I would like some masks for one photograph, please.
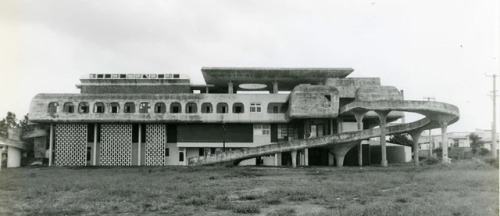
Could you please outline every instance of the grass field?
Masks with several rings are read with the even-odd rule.
[[[469,161],[459,162],[448,165],[439,165],[415,167],[407,165],[392,166],[387,168],[375,167],[347,167],[343,168],[317,167],[296,168],[252,167],[235,167],[229,168],[220,166],[204,167],[129,167],[107,168],[49,168],[45,167],[31,168],[3,169],[0,173],[0,215],[20,214],[25,215],[72,215],[76,214],[97,215],[109,214],[152,215],[160,214],[173,215],[236,215],[240,214],[277,215],[421,215],[429,216],[440,215],[462,216],[467,215],[498,215],[499,192],[498,185],[498,169],[481,162]]]

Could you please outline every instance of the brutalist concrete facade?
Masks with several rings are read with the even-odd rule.
[[[343,165],[344,160],[358,160],[360,165],[369,153],[366,146],[361,145],[362,141],[375,137],[383,137],[387,134],[407,132],[413,135],[426,128],[439,126],[445,130],[447,125],[458,120],[458,109],[452,105],[432,104],[404,101],[402,92],[395,87],[381,86],[379,78],[347,78],[354,69],[348,68],[212,68],[201,68],[206,84],[192,84],[188,76],[181,74],[96,74],[84,75],[77,87],[81,89],[81,94],[39,94],[31,101],[29,118],[40,127],[37,142],[35,155],[48,155],[50,165],[65,166],[134,166],[191,165],[230,162],[238,164],[291,165]],[[430,117],[414,123],[385,128],[385,124],[403,117],[403,111],[414,111],[426,114]],[[385,145],[381,144],[381,165],[386,166]],[[345,158],[346,153],[355,151],[355,158]],[[47,147],[42,149],[44,139]]]

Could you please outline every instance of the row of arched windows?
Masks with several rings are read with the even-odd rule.
[[[206,102],[201,104],[201,113],[213,113],[214,111],[217,113],[229,113],[229,107],[227,103],[223,102],[217,103],[215,111],[211,103]],[[286,112],[282,103],[269,103],[268,108],[268,113],[281,113]],[[154,104],[153,113],[167,113],[167,108],[164,102],[159,102]],[[184,113],[198,113],[198,105],[193,102],[188,102],[185,106]],[[88,102],[79,102],[77,109],[77,113],[90,113],[90,106]],[[178,102],[174,102],[170,104],[168,112],[171,113],[182,113],[182,105]],[[136,113],[136,105],[132,102],[125,102],[123,109],[123,113]],[[95,113],[105,113],[106,107],[103,102],[95,102],[92,112]],[[67,102],[63,104],[63,113],[75,113],[75,105],[71,102]],[[150,106],[150,102],[143,102],[139,104],[138,113],[149,113]],[[243,103],[238,103],[232,104],[232,113],[244,113],[245,111]],[[116,102],[109,103],[109,113],[120,113],[120,104]],[[57,102],[50,102],[48,108],[48,113],[56,113],[59,105]],[[261,112],[260,103],[256,103],[252,103],[250,112]],[[256,108],[256,104],[259,106]]]

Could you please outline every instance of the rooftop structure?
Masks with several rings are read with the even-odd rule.
[[[425,129],[439,127],[446,132],[446,126],[458,120],[458,107],[444,103],[421,101],[405,101],[402,92],[395,87],[381,85],[380,78],[351,78],[347,77],[354,70],[350,68],[231,68],[203,67],[202,71],[206,84],[192,84],[188,76],[181,74],[96,74],[84,75],[77,87],[81,90],[81,94],[39,94],[34,97],[30,106],[29,119],[40,127],[35,147],[40,155],[46,150],[50,165],[69,166],[197,165],[228,162],[238,164],[295,165],[343,165],[345,160],[356,160],[358,165],[368,165],[370,150],[368,145],[361,145],[361,141],[376,137],[383,137],[387,134],[408,132],[418,138],[417,133]],[[406,111],[421,113],[427,117],[419,121],[386,127],[386,123],[400,119]],[[381,139],[380,149],[382,166],[387,166],[385,139]],[[238,94],[239,91],[268,91],[268,94]],[[355,131],[348,127],[354,124],[358,125]]]

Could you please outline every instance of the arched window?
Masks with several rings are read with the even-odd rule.
[[[172,104],[171,102],[170,109],[170,113],[181,113],[181,104],[177,102],[173,102]]]
[[[148,102],[143,102],[139,104],[139,113],[149,113],[149,109],[150,107]]]
[[[197,113],[197,104],[193,102],[190,102],[186,104],[186,113]]]
[[[201,106],[201,112],[204,113],[211,113],[213,112],[213,108],[211,103],[205,102],[207,103],[203,103]]]
[[[110,103],[111,114],[112,113],[118,113],[119,111],[119,103],[115,102],[114,102]]]
[[[58,103],[56,102],[50,102],[48,106],[48,112],[51,113],[57,113],[57,111]]]
[[[63,112],[68,113],[73,113],[74,111],[74,106],[72,102],[66,102],[65,104],[64,102],[63,108]]]
[[[78,111],[80,113],[89,113],[89,104],[86,102],[81,102],[80,104],[79,102]]]
[[[96,102],[94,105],[94,113],[103,113],[105,112],[105,108],[104,103],[100,102]]]
[[[233,106],[233,113],[244,113],[244,105],[241,103],[234,103]]]
[[[157,113],[165,113],[166,111],[166,107],[165,103],[161,102],[159,102],[155,104],[154,112]]]
[[[135,113],[135,104],[132,102],[126,102],[124,105],[124,113]]]
[[[217,106],[217,113],[228,113],[228,104],[226,103],[220,102],[222,103],[218,103]]]

